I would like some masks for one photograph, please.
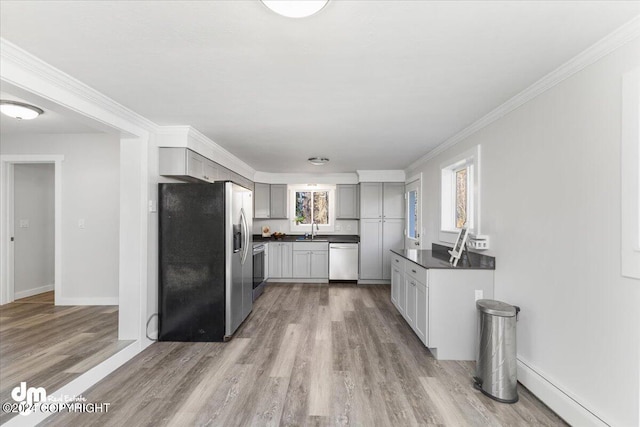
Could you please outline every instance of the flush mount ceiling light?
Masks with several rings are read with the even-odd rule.
[[[42,109],[25,103],[14,101],[4,100],[0,100],[0,112],[5,115],[14,118],[24,120],[29,120],[37,118],[37,117],[45,112]]]
[[[261,0],[269,9],[283,16],[293,18],[302,18],[310,16],[318,12],[327,4],[329,0]]]
[[[316,166],[319,166],[324,165],[329,162],[329,159],[324,157],[312,157],[307,160],[310,162],[310,163]]]

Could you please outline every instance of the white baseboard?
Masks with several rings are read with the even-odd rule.
[[[80,298],[56,297],[55,301],[55,305],[65,306],[72,305],[79,305],[83,306],[88,305],[119,305],[119,301],[117,297],[86,298]]]
[[[52,291],[54,290],[54,286],[52,283],[51,285],[47,285],[36,288],[31,289],[14,293],[14,300],[15,300],[32,296],[42,293]]]
[[[518,356],[517,364],[518,370],[517,375],[519,381],[538,398],[571,425],[589,427],[607,427],[610,425],[604,421],[588,409],[587,406],[579,402],[576,397],[571,395],[571,393],[563,389],[547,375],[543,373],[533,365]]]
[[[47,396],[55,396],[57,402],[65,402],[65,396],[79,396],[92,386],[103,379],[108,375],[113,372],[143,350],[140,341],[135,341],[108,359],[73,380],[59,389],[52,392],[47,389]],[[41,412],[37,411],[25,416],[21,415],[16,415],[4,424],[3,427],[30,426],[35,426],[42,422],[53,413],[49,412]],[[93,403],[95,404],[111,402],[99,402],[87,401],[87,403]],[[27,384],[27,386],[33,386],[38,387],[38,384]],[[109,410],[115,410],[116,408],[109,407]]]

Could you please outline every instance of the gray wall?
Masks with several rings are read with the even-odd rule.
[[[120,141],[118,136],[103,134],[3,134],[0,154],[59,154],[64,156],[62,167],[62,292],[55,297],[63,304],[117,304],[119,283],[119,219]],[[85,228],[80,228],[78,222],[84,220]]]
[[[17,299],[52,290],[54,282],[54,164],[19,164],[14,166],[14,295]]]

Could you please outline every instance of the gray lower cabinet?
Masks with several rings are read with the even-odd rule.
[[[372,280],[381,279],[383,271],[382,264],[382,241],[383,237],[382,230],[382,219],[360,219],[360,280]]]
[[[293,278],[308,279],[328,279],[328,244],[320,242],[297,242],[293,244]]]
[[[293,277],[292,258],[292,249],[293,243],[287,242],[271,242],[269,245],[269,277],[273,279],[284,278],[289,278]]]
[[[404,247],[404,236],[403,232],[404,226],[404,219],[382,219],[382,264],[382,279],[387,280],[391,280],[391,249],[398,249]]]
[[[474,360],[476,356],[476,310],[475,305],[476,293],[482,293],[482,298],[493,299],[494,270],[426,269],[393,253],[391,257],[391,300],[408,324],[437,360]]]
[[[336,187],[336,219],[359,219],[359,185],[355,184],[338,184]]]

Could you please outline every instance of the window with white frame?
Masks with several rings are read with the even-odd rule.
[[[316,227],[316,231],[334,231],[335,221],[335,186],[319,185],[294,185],[290,186],[290,193],[291,201],[290,205],[292,210],[291,215],[292,220],[291,231],[311,232],[312,223]]]
[[[441,217],[440,240],[451,243],[455,242],[458,233],[461,228],[466,228],[479,234],[479,163],[480,145],[451,159],[441,167]]]

